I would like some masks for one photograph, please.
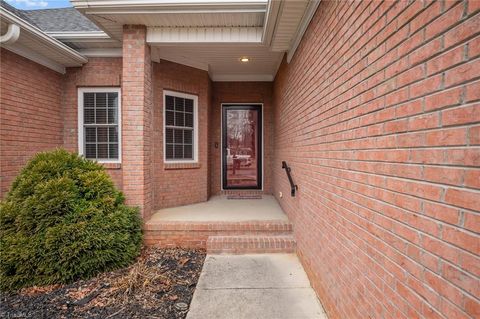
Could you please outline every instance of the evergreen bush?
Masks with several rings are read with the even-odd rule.
[[[15,290],[26,286],[65,283],[94,276],[98,273],[126,266],[132,262],[139,253],[142,241],[141,224],[138,209],[125,206],[123,194],[115,188],[111,178],[99,164],[63,150],[59,149],[54,151],[37,154],[18,175],[5,199],[0,205],[0,290]]]

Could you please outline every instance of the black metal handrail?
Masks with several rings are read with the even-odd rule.
[[[286,172],[291,188],[291,196],[295,198],[295,194],[298,189],[298,186],[294,183],[290,172],[291,172],[291,168],[287,165],[286,161],[282,161],[282,168],[286,170]]]

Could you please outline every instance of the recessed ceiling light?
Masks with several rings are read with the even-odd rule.
[[[249,58],[247,57],[242,57],[241,56],[240,61],[244,63],[249,62]]]

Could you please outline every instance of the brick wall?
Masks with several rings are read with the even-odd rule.
[[[161,208],[177,206],[206,201],[208,197],[208,131],[209,119],[208,114],[210,103],[210,83],[208,72],[164,60],[154,64],[153,74],[154,78],[154,150],[154,208]],[[198,149],[198,164],[165,164],[163,150],[163,90],[186,93],[198,96],[198,136],[199,140]]]
[[[154,170],[153,159],[153,100],[152,77],[152,65],[149,45],[146,42],[146,26],[125,25],[123,31],[123,56],[122,79],[122,159],[123,177],[123,188],[126,198],[127,204],[140,207],[143,219],[147,220],[152,213],[153,199],[153,174]]]
[[[62,145],[62,138],[63,128],[61,112],[61,93],[62,86],[61,82],[62,76],[58,73],[38,64],[4,49],[0,49],[1,70],[0,77],[0,198],[4,197],[14,179],[19,171],[30,158],[38,152],[52,149]]]
[[[221,151],[220,147],[221,143],[221,103],[264,103],[263,108],[264,152],[263,156],[264,164],[264,182],[263,187],[264,193],[271,194],[271,180],[273,148],[273,125],[272,92],[272,82],[213,82],[212,93],[212,107],[210,117],[210,144],[209,144],[211,156],[210,163],[211,167],[210,176],[210,191],[212,195],[221,194]],[[242,192],[246,191],[229,191],[229,193]],[[215,149],[215,143],[219,145]]]
[[[122,63],[122,58],[89,58],[89,62],[81,67],[67,68],[67,71],[62,80],[63,86],[63,99],[62,103],[64,128],[63,135],[63,142],[66,149],[73,152],[78,152],[78,88],[85,87],[121,87]],[[116,186],[122,189],[123,183],[123,178],[121,164],[104,164],[112,178]]]
[[[480,262],[480,124],[480,1],[354,1],[322,1],[291,63],[283,63],[276,77],[274,88],[275,122],[274,190],[289,194],[289,184],[280,164],[285,159],[292,168],[293,177],[299,187],[298,197],[287,196],[278,200],[293,222],[300,256],[314,287],[331,318],[480,318]]]

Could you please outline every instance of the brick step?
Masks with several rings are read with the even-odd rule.
[[[144,241],[147,246],[170,247],[199,248],[206,248],[207,239],[211,236],[238,236],[242,235],[257,236],[264,236],[287,235],[292,234],[292,223],[282,220],[265,220],[234,222],[212,221],[199,222],[195,221],[157,221],[153,220],[144,224]]]
[[[262,236],[239,235],[240,236],[210,236],[207,241],[207,253],[214,254],[239,254],[262,253],[295,253],[296,243],[292,235]]]

